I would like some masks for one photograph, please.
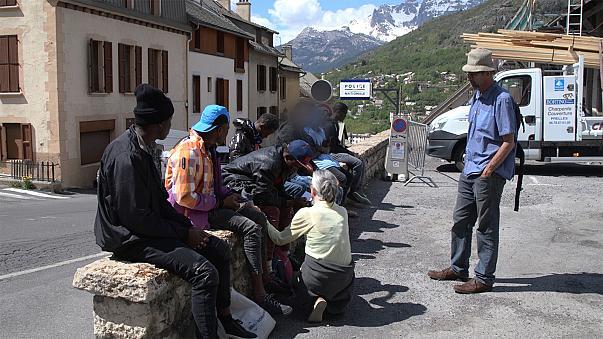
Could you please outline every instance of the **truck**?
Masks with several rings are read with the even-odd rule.
[[[591,68],[585,84],[585,75],[584,60],[581,55],[577,64],[567,65],[558,70],[544,70],[540,68],[514,69],[497,73],[494,78],[497,83],[508,91],[520,107],[524,122],[518,133],[518,141],[524,152],[525,159],[549,163],[558,162],[592,162],[603,161],[603,118],[600,80],[596,79],[599,74]],[[427,154],[434,157],[441,158],[454,163],[461,172],[464,167],[464,159],[468,127],[468,118],[470,103],[457,107],[435,118],[429,126]],[[589,93],[588,101],[584,94]]]

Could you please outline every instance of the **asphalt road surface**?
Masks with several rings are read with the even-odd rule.
[[[503,196],[501,218],[501,241],[495,289],[490,293],[468,296],[457,295],[451,290],[454,283],[432,281],[425,276],[426,270],[448,266],[451,216],[459,173],[451,166],[429,157],[427,173],[439,186],[433,189],[421,183],[394,183],[372,180],[366,191],[374,203],[372,207],[357,210],[361,218],[351,220],[352,250],[356,265],[355,295],[345,315],[316,326],[295,317],[279,319],[271,338],[361,338],[422,337],[597,337],[603,334],[603,210],[603,166],[549,165],[528,165],[520,211],[512,212],[515,182],[507,183]],[[94,242],[92,224],[96,207],[96,196],[85,192],[68,195],[37,196],[0,188],[0,338],[92,338],[92,296],[70,286],[75,269],[102,255]],[[472,267],[477,260],[473,254]]]

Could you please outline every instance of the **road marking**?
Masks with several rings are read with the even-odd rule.
[[[69,199],[69,197],[64,197],[53,195],[43,193],[34,191],[20,189],[14,188],[6,188],[5,191],[9,191],[24,194],[40,197],[55,199]]]
[[[532,180],[534,184],[540,184],[538,180],[533,176],[527,176],[531,179],[529,180]]]
[[[96,258],[112,254],[108,252],[101,252],[96,254],[82,257],[60,262],[53,264],[40,267],[12,273],[0,276],[0,281],[19,276],[37,272],[49,269],[67,265],[78,262]]]
[[[19,195],[10,193],[2,192],[0,190],[0,196],[25,200],[42,200],[40,199],[34,198],[32,197]]]

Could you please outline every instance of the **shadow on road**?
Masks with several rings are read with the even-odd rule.
[[[590,293],[603,294],[603,274],[582,272],[583,273],[572,273],[552,274],[538,277],[518,278],[496,278],[496,284],[517,284],[517,286],[508,285],[506,286],[495,286],[493,292],[555,292],[577,294]]]

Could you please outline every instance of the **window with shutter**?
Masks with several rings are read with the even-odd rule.
[[[207,80],[207,90],[208,88],[207,92],[212,92],[212,88],[213,84],[212,81],[212,77],[208,77]]]
[[[241,80],[237,80],[237,111],[243,111],[243,81]]]
[[[113,93],[113,80],[112,57],[112,43],[105,41],[103,45],[104,49],[104,93]]]
[[[123,44],[118,44],[119,72],[119,83],[120,87],[119,89],[120,93],[132,93],[137,84],[141,83],[141,77],[140,70],[137,68],[140,60],[136,59],[141,57],[141,55],[136,55],[135,48],[134,46]],[[136,51],[141,47],[136,46]]]
[[[142,83],[142,47],[140,46],[136,46],[135,49],[135,83],[134,88],[135,88]]]
[[[201,110],[201,106],[200,99],[201,93],[200,76],[193,76],[193,112],[198,114]]]
[[[162,89],[164,93],[168,93],[168,85],[169,81],[168,74],[168,51],[162,51],[162,71],[161,69],[162,77]]]
[[[224,47],[225,37],[224,32],[220,31],[217,31],[217,50],[216,48],[217,53],[224,53]]]
[[[157,69],[158,71],[157,62],[157,51],[153,49],[149,48],[148,51],[148,83],[152,86],[157,87],[158,82],[158,78]]]
[[[0,92],[20,92],[19,79],[18,41],[17,35],[9,35],[7,36],[0,36]]]
[[[270,67],[269,72],[269,88],[271,92],[276,92],[277,90],[277,69],[274,67]]]
[[[257,87],[258,91],[265,91],[266,89],[266,66],[262,65],[258,65],[257,68]]]
[[[17,4],[16,0],[0,0],[0,7],[12,6],[16,6]]]
[[[244,63],[245,61],[244,57],[245,43],[246,41],[242,38],[237,37],[239,38],[236,38],[235,47],[235,71],[237,72],[244,73],[245,71],[244,67],[245,67]]]
[[[280,80],[280,90],[279,88],[280,95],[280,99],[282,100],[286,100],[286,79],[285,77],[281,77]]]
[[[89,93],[100,93],[100,85],[99,70],[100,66],[99,51],[99,47],[101,42],[96,40],[90,39],[89,44]]]

